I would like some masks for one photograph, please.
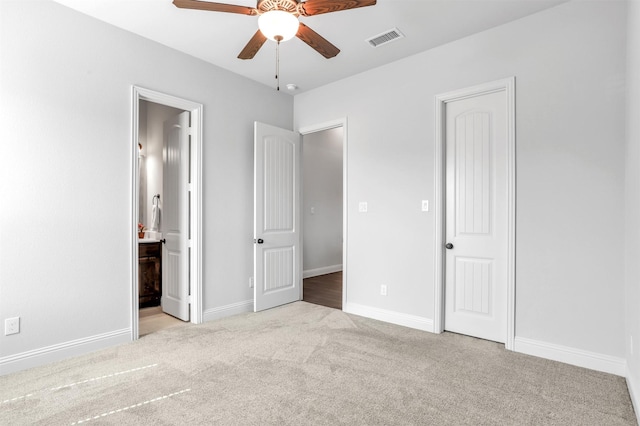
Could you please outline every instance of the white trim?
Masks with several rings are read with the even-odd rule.
[[[348,201],[348,121],[346,116],[344,118],[299,128],[299,133],[304,136],[308,134],[340,127],[343,129],[343,256],[342,269],[343,273],[342,298],[342,305],[344,308],[347,304],[347,263],[348,241],[348,213],[347,209]],[[302,284],[300,287],[302,293]]]
[[[626,381],[631,400],[638,423],[640,424],[640,383],[635,379],[639,376],[633,374],[633,373],[630,369],[628,363],[626,366]]]
[[[202,308],[202,183],[203,176],[202,167],[203,113],[203,105],[195,102],[136,86],[132,86],[132,142],[131,149],[132,173],[131,180],[132,210],[131,259],[132,263],[131,288],[131,340],[137,340],[139,335],[138,300],[138,239],[136,235],[138,219],[138,187],[136,179],[138,171],[138,164],[137,159],[138,153],[139,101],[149,101],[191,112],[191,170],[192,174],[190,188],[192,193],[190,210],[191,214],[190,299],[190,322],[196,324],[202,323],[203,319]]]
[[[347,117],[342,119],[334,120],[321,123],[314,125],[307,126],[299,128],[299,133],[302,135],[328,130],[340,127],[345,127],[347,123]]]
[[[206,310],[203,315],[204,322],[212,321],[230,316],[244,313],[253,312],[253,299],[243,301],[219,307]]]
[[[516,169],[515,144],[515,77],[511,77],[439,95],[435,99],[435,146],[434,165],[435,177],[434,198],[436,203],[434,227],[435,258],[434,262],[434,332],[441,333],[444,329],[444,231],[444,214],[445,204],[444,195],[445,151],[444,147],[445,139],[444,123],[446,103],[471,97],[479,96],[491,93],[505,91],[507,106],[507,156],[508,160],[507,183],[507,196],[508,214],[507,231],[508,235],[507,262],[507,334],[505,338],[505,349],[514,350],[515,324],[515,236],[516,232],[515,223]]]
[[[191,193],[192,193],[190,210],[191,216],[191,234],[190,245],[191,251],[190,264],[190,271],[191,291],[190,295],[191,305],[190,317],[192,323],[199,324],[203,322],[203,298],[202,294],[203,290],[202,273],[203,264],[202,260],[203,256],[203,191],[203,105],[198,103],[199,106],[191,110],[191,163],[192,176],[191,185]]]
[[[342,263],[337,265],[332,265],[324,267],[307,270],[303,270],[303,279],[333,273],[343,271],[343,267]]]
[[[3,375],[47,364],[68,358],[81,355],[101,349],[110,347],[116,345],[126,343],[130,341],[131,330],[128,328],[61,343],[0,358],[0,375]]]
[[[547,359],[599,371],[617,375],[624,376],[626,371],[626,361],[622,358],[596,353],[574,348],[521,337],[515,337],[513,351]]]
[[[418,316],[392,311],[371,307],[353,303],[348,303],[343,307],[344,312],[390,323],[424,331],[433,332],[433,321],[430,319]]]

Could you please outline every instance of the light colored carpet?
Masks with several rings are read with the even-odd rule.
[[[299,302],[260,313],[241,315],[196,326],[189,324],[166,329],[128,344],[0,378],[0,425],[118,424],[123,425],[514,425],[636,425],[624,378],[507,351],[499,344],[449,333],[436,335],[351,315],[325,307]]]

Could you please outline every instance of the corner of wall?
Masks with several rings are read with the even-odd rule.
[[[637,302],[640,291],[640,269],[637,263],[637,259],[640,252],[640,220],[638,219],[640,210],[640,125],[636,117],[640,112],[640,52],[640,2],[628,1],[627,6],[627,50],[626,87],[627,93],[626,116],[625,213],[625,307],[626,311],[625,320],[626,360],[627,364],[626,373],[626,379],[627,385],[638,423],[640,423],[640,338],[640,308]]]
[[[640,422],[640,379],[636,374],[635,376],[629,367],[627,365],[626,377],[626,381],[631,400],[636,416],[639,424]]]

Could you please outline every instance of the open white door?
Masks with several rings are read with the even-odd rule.
[[[190,113],[186,111],[164,122],[163,176],[163,190],[164,194],[162,224],[163,237],[165,241],[162,257],[162,298],[161,302],[163,311],[184,321],[189,321],[189,250],[188,246],[189,212],[189,196],[188,192],[189,178],[189,125]]]
[[[300,216],[300,137],[297,133],[256,122],[254,132],[254,311],[259,311],[300,300],[301,271]]]

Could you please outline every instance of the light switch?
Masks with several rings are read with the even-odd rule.
[[[361,213],[366,213],[368,210],[368,203],[366,202],[359,202],[359,204],[358,211]]]
[[[310,214],[313,215],[315,214],[315,207],[311,207],[310,210]]]
[[[424,212],[428,212],[429,210],[429,201],[427,200],[422,200],[422,205],[421,210]]]

